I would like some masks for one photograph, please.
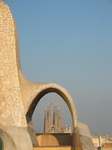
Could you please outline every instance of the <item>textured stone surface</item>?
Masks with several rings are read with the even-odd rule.
[[[78,128],[77,126],[78,131],[78,135],[82,149],[85,150],[95,150],[92,140],[89,130],[87,125],[82,123],[78,122]]]
[[[32,120],[30,119],[28,115],[26,117],[28,125],[28,129],[32,143],[33,147],[37,147],[39,145],[37,139],[34,128]]]
[[[0,136],[3,141],[4,146],[4,150],[33,150],[32,143],[30,142],[30,138],[29,134],[28,129],[27,127],[18,127],[12,126],[14,127],[4,126],[6,127],[1,127],[0,130]]]
[[[26,127],[27,125],[25,117],[24,107],[23,104],[21,92],[20,88],[19,77],[18,69],[21,70],[19,59],[19,53],[18,36],[16,24],[10,12],[10,10],[7,5],[2,2],[0,2],[0,125],[3,126],[22,126]]]
[[[74,143],[77,142],[76,138],[77,140],[82,142],[83,148],[85,142],[89,142],[88,136],[81,138],[82,134],[78,134],[77,125],[77,114],[75,106],[73,101],[71,97],[67,91],[62,87],[56,84],[52,83],[47,84],[39,83],[34,83],[29,81],[23,76],[21,68],[20,59],[19,49],[18,34],[16,24],[12,15],[9,8],[4,2],[0,1],[0,136],[4,144],[4,150],[32,150],[33,146],[31,140],[28,130],[28,125],[26,119],[26,115],[27,115],[31,118],[35,108],[39,101],[41,97],[50,92],[55,92],[61,96],[67,104],[70,110],[72,116],[74,132],[75,138],[74,139]],[[32,127],[31,133],[32,141],[34,141],[34,135],[33,137],[34,132]],[[82,140],[79,140],[79,136],[80,138]],[[75,148],[78,149],[80,148]]]

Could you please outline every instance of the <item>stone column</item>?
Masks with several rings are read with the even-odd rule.
[[[2,138],[5,149],[6,150],[33,150],[33,146],[31,140],[28,129],[28,126],[26,120],[26,115],[24,109],[23,101],[21,91],[19,74],[19,70],[21,70],[19,52],[18,33],[15,21],[11,13],[9,8],[4,2],[0,1],[0,137]]]

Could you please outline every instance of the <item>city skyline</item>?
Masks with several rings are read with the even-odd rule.
[[[78,1],[69,1],[65,0],[59,1],[40,1],[40,0],[32,2],[30,1],[25,2],[21,0],[19,1],[13,1],[3,0],[8,4],[15,19],[17,24],[19,34],[20,54],[21,58],[21,62],[23,73],[28,80],[33,81],[49,83],[49,82],[53,82],[57,83],[65,88],[69,92],[73,99],[76,107],[78,116],[78,120],[81,122],[87,123],[91,133],[106,135],[112,135],[112,116],[111,118],[112,111],[111,106],[112,108],[112,66],[111,68],[112,60],[112,49],[111,51],[112,43],[112,32],[111,28],[112,24],[112,3],[111,1],[97,0],[90,2],[89,0],[85,1],[82,0]]]

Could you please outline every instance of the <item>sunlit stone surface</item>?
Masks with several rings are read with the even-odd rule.
[[[76,142],[81,140],[82,138],[84,142],[84,137],[85,135],[80,138],[78,134],[78,129],[77,114],[75,106],[73,101],[71,97],[65,89],[58,85],[53,83],[46,84],[40,83],[33,83],[29,81],[24,77],[22,73],[20,61],[19,46],[18,37],[18,33],[15,21],[11,13],[9,8],[4,2],[0,1],[0,138],[2,139],[4,147],[4,150],[32,150],[33,148],[33,140],[34,138],[35,140],[34,133],[33,127],[30,133],[29,131],[28,124],[31,124],[31,118],[34,110],[41,97],[50,92],[55,92],[61,96],[64,99],[68,106],[70,110],[72,116],[74,132],[73,135],[73,146],[79,148],[81,147],[80,142]],[[92,144],[91,139],[89,136],[88,141]],[[26,114],[29,119],[26,120]],[[38,147],[38,141],[36,144],[37,144]],[[84,149],[83,147],[82,145],[82,149]]]

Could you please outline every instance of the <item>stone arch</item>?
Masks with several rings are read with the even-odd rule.
[[[35,93],[33,97],[29,106],[27,114],[28,114],[30,118],[32,117],[34,110],[36,106],[42,97],[47,94],[52,92],[56,93],[61,96],[66,103],[71,113],[73,124],[74,129],[76,126],[77,128],[77,122],[78,122],[77,118],[77,114],[75,106],[73,100],[67,91],[62,87],[58,85],[53,83],[48,83],[50,84],[45,84],[41,85]]]

